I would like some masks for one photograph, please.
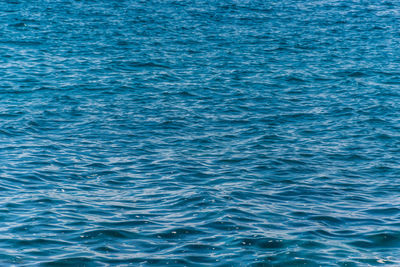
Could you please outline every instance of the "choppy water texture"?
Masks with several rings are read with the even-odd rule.
[[[0,265],[89,266],[129,265],[262,266],[400,266],[400,12],[400,4],[395,1],[290,1],[236,1],[230,0],[164,1],[85,1],[35,1],[9,0],[0,4]]]

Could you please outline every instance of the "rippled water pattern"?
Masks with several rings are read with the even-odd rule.
[[[140,1],[93,0],[37,1],[7,0],[0,5],[0,266],[148,266],[400,266],[400,4],[396,1],[349,0],[327,1],[256,0]]]

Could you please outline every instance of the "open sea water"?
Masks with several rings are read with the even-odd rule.
[[[145,0],[35,0],[8,0],[0,2],[0,266],[303,266],[400,266],[400,3],[396,1],[350,0],[275,1],[241,0]]]

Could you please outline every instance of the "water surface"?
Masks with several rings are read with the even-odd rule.
[[[84,0],[46,1],[8,0],[0,6],[0,264],[22,266],[145,266],[149,265],[230,266],[400,266],[400,92],[400,5],[395,1],[305,1],[210,0],[182,1]]]

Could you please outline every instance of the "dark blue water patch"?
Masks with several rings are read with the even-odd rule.
[[[7,266],[123,266],[127,265],[220,266],[398,266],[400,253],[399,170],[399,61],[398,3],[391,1],[311,1],[304,3],[289,0],[279,1],[133,1],[85,1],[9,0],[0,5],[0,220],[0,264]]]

